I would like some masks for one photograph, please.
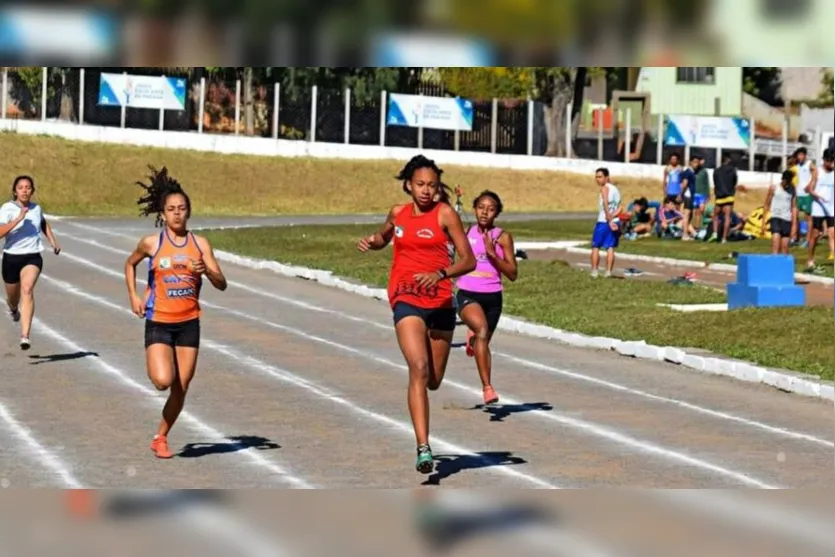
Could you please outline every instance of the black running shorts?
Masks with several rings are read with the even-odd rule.
[[[459,290],[457,294],[457,300],[459,315],[464,308],[473,303],[480,305],[486,317],[489,332],[493,333],[497,327],[502,313],[503,305],[503,297],[502,292],[488,293],[480,293],[462,290]]]
[[[19,284],[21,277],[21,273],[24,267],[31,265],[35,266],[41,271],[43,267],[43,260],[40,253],[22,254],[12,254],[3,252],[2,261],[2,274],[3,282],[7,284]]]
[[[200,318],[180,323],[162,323],[146,320],[145,327],[145,346],[146,348],[154,344],[163,344],[173,347],[184,347],[199,348],[200,342]]]

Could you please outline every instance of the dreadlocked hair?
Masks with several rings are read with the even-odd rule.
[[[162,226],[164,222],[162,214],[166,203],[169,196],[177,194],[183,196],[185,200],[188,217],[191,213],[191,204],[190,199],[183,189],[178,181],[169,175],[166,166],[159,170],[150,165],[149,166],[151,173],[149,176],[151,182],[147,185],[138,181],[137,184],[144,189],[146,193],[138,199],[137,205],[144,206],[141,210],[141,216],[148,216],[156,213],[155,226],[158,227]]]
[[[443,170],[439,168],[433,160],[429,159],[423,155],[416,155],[406,163],[406,164],[395,178],[402,181],[402,188],[405,193],[412,195],[406,183],[412,180],[415,171],[422,168],[429,168],[433,170],[438,177],[438,181],[439,189],[438,193],[440,198],[439,201],[447,204],[451,204],[451,189],[442,180]]]

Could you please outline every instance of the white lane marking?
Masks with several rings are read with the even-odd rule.
[[[640,451],[728,477],[749,486],[767,489],[775,489],[775,487],[742,473],[731,470],[688,455],[653,444],[592,423],[556,413],[533,410],[528,414],[541,417]],[[317,342],[375,361],[382,363],[399,370],[407,370],[406,366],[391,361],[372,353],[360,350],[263,319],[209,302],[201,302],[204,307],[213,308]],[[106,267],[67,253],[68,258],[113,277],[123,279],[123,275]],[[448,379],[446,384],[473,395],[481,396],[480,390]],[[505,403],[514,405],[523,404],[519,401],[505,397]]]
[[[835,443],[810,434],[799,432],[705,407],[677,399],[658,395],[587,375],[550,366],[515,356],[506,352],[494,351],[494,354],[524,366],[578,380],[648,399],[672,405],[718,419],[731,421],[771,433],[828,447],[835,447]],[[309,303],[253,288],[241,283],[229,281],[230,286],[258,295],[310,311],[325,313],[350,321],[365,324],[382,330],[391,331],[393,326],[349,314],[336,310],[325,308]],[[127,255],[125,251],[96,241],[65,235],[69,238],[120,255]]]
[[[7,408],[0,402],[0,417],[7,426],[12,435],[25,444],[39,464],[54,473],[61,481],[64,487],[72,489],[81,489],[82,485],[74,476],[62,461],[39,442],[28,428],[18,421]],[[9,486],[13,487],[24,487],[22,486]]]
[[[358,414],[385,424],[410,435],[414,434],[412,426],[384,415],[366,409],[346,399],[332,393],[318,385],[293,373],[240,353],[229,347],[204,337],[200,341],[205,347],[228,357],[266,375],[303,389],[319,397],[347,408]],[[539,488],[555,489],[559,487],[547,481],[504,466],[490,466],[493,462],[489,458],[433,435],[433,445],[447,451],[474,457],[486,464],[491,472],[504,474],[531,484]],[[106,299],[89,293],[68,282],[55,279],[47,275],[41,275],[44,279],[55,284],[68,292],[135,318],[131,311]],[[153,394],[149,389],[140,385],[114,368],[121,378],[136,388],[140,388]],[[99,266],[68,254],[68,258],[95,267]],[[108,274],[115,273],[102,266],[99,270]],[[76,346],[73,350],[82,351]],[[96,359],[101,365],[103,360]]]
[[[494,351],[493,354],[527,367],[540,370],[549,373],[591,383],[617,391],[623,392],[651,400],[662,402],[724,420],[732,421],[773,433],[809,442],[828,447],[835,447],[835,443],[805,433],[801,433],[736,416],[731,414],[706,408],[680,400],[661,396],[635,389],[594,377],[550,366],[501,352]]]
[[[311,484],[300,478],[295,476],[282,467],[263,457],[253,448],[248,448],[238,453],[247,457],[256,465],[265,469],[285,483],[297,488],[308,489],[312,488]],[[163,402],[159,393],[135,381],[124,372],[99,357],[93,357],[90,361],[94,362],[105,374],[115,377],[126,385],[161,403]],[[188,411],[184,410],[180,418],[188,423],[202,434],[219,442],[230,442],[227,438],[217,430],[203,422]],[[86,352],[83,348],[51,327],[47,326],[42,320],[37,320],[38,329],[73,352]],[[78,289],[65,288],[70,284],[58,281],[42,274],[41,278],[55,282],[68,292],[78,295],[82,292]],[[100,300],[110,307],[122,310],[123,308],[110,303],[105,300]],[[125,310],[131,315],[133,315],[129,310]]]

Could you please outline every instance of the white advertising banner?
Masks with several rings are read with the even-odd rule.
[[[748,150],[752,138],[749,119],[734,117],[709,117],[685,115],[670,115],[667,119],[664,143],[671,146],[695,146],[699,147]]]
[[[387,125],[394,126],[418,127],[434,129],[471,131],[473,124],[473,105],[471,101],[459,98],[422,96],[392,93],[389,95]]]
[[[101,73],[98,104],[102,106],[110,106],[172,110],[184,110],[187,84],[187,78],[123,74]]]

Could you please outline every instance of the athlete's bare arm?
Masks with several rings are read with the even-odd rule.
[[[453,278],[467,274],[473,271],[476,267],[477,262],[466,234],[463,224],[459,215],[452,207],[446,204],[442,204],[439,212],[439,216],[441,227],[447,232],[455,247],[459,259],[452,265],[445,270],[447,278]]]
[[[141,297],[138,296],[136,289],[136,266],[143,260],[148,257],[156,250],[156,246],[158,239],[158,235],[150,235],[142,238],[133,251],[128,257],[125,264],[125,278],[132,310],[138,317],[144,317],[145,313],[145,304]]]
[[[511,281],[515,281],[518,277],[518,267],[516,258],[514,241],[512,235],[504,230],[497,240],[497,243],[503,248],[503,259],[496,258],[494,250],[492,257],[489,251],[487,252],[488,256],[495,267]]]
[[[195,235],[198,246],[203,254],[202,266],[195,266],[195,271],[204,273],[214,287],[221,291],[227,290],[227,281],[217,261],[212,248],[208,240],[201,236]]]
[[[394,232],[394,222],[396,215],[408,204],[399,204],[392,207],[387,216],[385,221],[376,232],[360,241],[357,247],[359,251],[364,252],[371,250],[379,250],[385,247],[391,242]]]
[[[42,231],[45,235],[53,248],[54,253],[57,255],[60,253],[61,249],[58,243],[50,224],[45,217],[42,219],[42,223],[41,227]]]

